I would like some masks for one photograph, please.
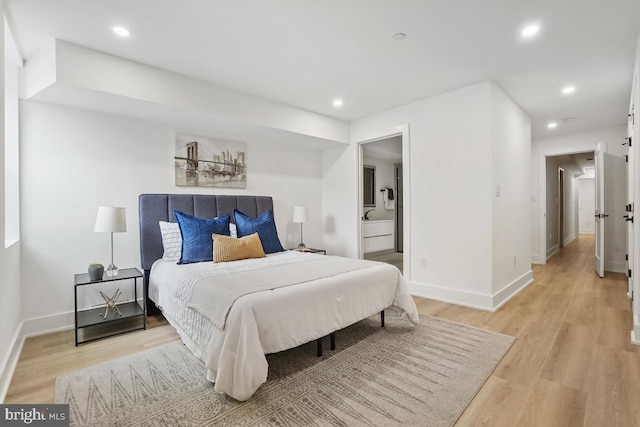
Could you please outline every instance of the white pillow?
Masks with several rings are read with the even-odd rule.
[[[182,253],[182,237],[178,222],[174,223],[159,221],[162,239],[163,248],[164,248],[163,260],[169,262],[176,262],[180,261]],[[235,224],[230,223],[230,236],[237,239],[237,229]]]
[[[182,249],[182,236],[178,223],[174,223],[159,221],[159,224],[161,232],[163,248],[164,248],[163,260],[169,262],[177,262],[181,259]]]

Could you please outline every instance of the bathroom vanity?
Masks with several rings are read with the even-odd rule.
[[[394,240],[394,220],[365,220],[362,225],[363,247],[364,253],[368,253],[395,249]]]

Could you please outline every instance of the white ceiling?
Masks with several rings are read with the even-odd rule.
[[[555,135],[626,123],[635,46],[640,30],[640,0],[538,0],[529,2],[509,0],[321,0],[215,0],[55,0],[6,0],[8,14],[20,51],[28,61],[46,39],[56,38],[344,120],[352,120],[491,78],[531,116],[533,136]],[[523,41],[518,34],[525,22],[540,21],[543,31],[532,40]],[[132,30],[132,37],[125,41],[114,36],[109,28],[119,23]],[[553,130],[546,129],[546,122],[571,117],[576,119]],[[567,83],[578,87],[573,96],[562,96],[559,90]],[[344,105],[337,110],[331,103],[334,97],[344,98]],[[399,31],[407,34],[406,40],[394,41],[391,36]]]

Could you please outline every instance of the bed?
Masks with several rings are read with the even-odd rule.
[[[232,213],[236,209],[254,218],[274,208],[271,197],[261,196],[142,194],[139,199],[141,258],[149,313],[159,308],[193,354],[205,362],[208,380],[215,383],[215,389],[239,400],[248,400],[267,378],[268,366],[265,354],[279,352],[318,339],[386,309],[395,314],[406,316],[416,324],[419,316],[407,286],[398,269],[388,264],[290,251],[274,253],[262,258],[220,263],[206,262],[180,265],[162,260],[164,250],[158,221],[175,222],[174,210],[201,218],[213,218]],[[228,289],[230,283],[257,282],[270,275],[292,281],[274,289],[248,293],[238,297],[222,316],[215,317],[202,310],[194,296],[204,283],[216,283]],[[308,271],[325,271],[324,276],[312,276],[303,280],[291,278]],[[329,265],[338,265],[332,274],[326,274]],[[205,298],[213,304],[216,298]]]

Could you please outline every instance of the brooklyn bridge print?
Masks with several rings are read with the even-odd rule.
[[[246,188],[246,143],[230,141],[201,137],[197,137],[189,135],[177,134],[175,146],[175,184],[179,186],[198,186],[236,188]]]

